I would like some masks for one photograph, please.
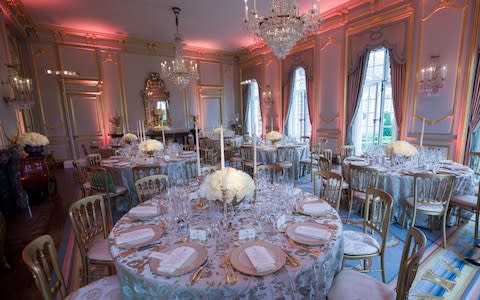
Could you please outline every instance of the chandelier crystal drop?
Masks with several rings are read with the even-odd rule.
[[[316,31],[320,22],[319,5],[319,0],[312,0],[312,5],[308,12],[303,14],[299,15],[294,0],[272,0],[272,7],[270,10],[273,14],[269,16],[263,16],[259,14],[256,8],[256,0],[253,1],[253,9],[249,11],[248,0],[245,0],[245,16],[244,18],[245,30],[252,33],[257,38],[263,40],[279,59],[284,59],[299,40],[303,38],[307,33]]]
[[[170,63],[166,61],[161,63],[161,70],[162,76],[166,78],[172,82],[181,89],[187,87],[190,82],[199,78],[197,64],[192,61],[188,61],[183,58],[183,41],[179,31],[179,27],[178,16],[181,10],[177,7],[173,7],[172,9],[175,15],[176,24],[175,45],[175,55],[174,59]]]

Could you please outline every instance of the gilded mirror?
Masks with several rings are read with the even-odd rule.
[[[147,124],[153,126],[161,125],[166,124],[170,124],[169,104],[169,100],[170,94],[165,85],[164,81],[160,77],[159,73],[153,72],[149,73],[145,81],[145,85],[142,94],[144,99],[145,113]]]

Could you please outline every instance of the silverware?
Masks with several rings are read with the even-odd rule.
[[[155,243],[139,247],[130,249],[119,253],[119,257],[126,257],[136,253],[140,251],[148,250],[148,249],[157,247],[161,245],[160,241],[159,243]]]
[[[422,277],[424,279],[428,280],[441,286],[447,290],[450,291],[455,287],[456,283],[456,282],[444,278],[434,273],[433,272],[432,270],[428,270]]]
[[[202,274],[204,269],[209,263],[209,258],[207,258],[203,264],[193,273],[190,279],[191,284],[193,285],[195,282],[199,280]]]

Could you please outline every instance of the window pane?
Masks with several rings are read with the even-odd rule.
[[[286,132],[287,136],[300,140],[301,136],[310,136],[311,132],[311,127],[309,114],[308,107],[306,85],[306,78],[305,71],[302,67],[298,67],[293,74],[292,97],[290,100],[290,104],[287,121]]]

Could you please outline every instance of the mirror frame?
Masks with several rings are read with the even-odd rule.
[[[169,103],[170,93],[167,89],[164,82],[160,77],[159,72],[150,72],[145,80],[144,88],[141,92],[144,100],[145,118],[147,125],[155,126],[161,123],[170,125],[171,119],[169,108]]]

